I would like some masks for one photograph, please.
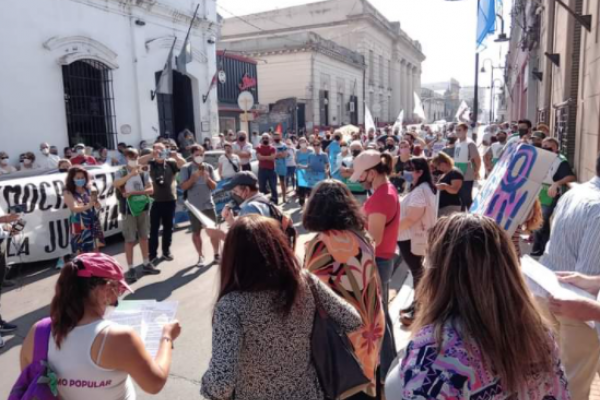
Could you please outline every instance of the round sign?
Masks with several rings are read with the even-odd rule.
[[[218,73],[218,79],[221,84],[225,84],[226,82],[227,76],[225,72],[226,71],[220,70]]]
[[[127,124],[125,124],[121,126],[120,129],[121,134],[126,135],[130,134],[132,130],[131,126]]]
[[[254,105],[254,96],[248,91],[244,91],[239,94],[238,99],[238,105],[241,110],[245,111],[249,111]]]

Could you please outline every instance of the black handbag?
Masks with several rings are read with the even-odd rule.
[[[346,334],[341,331],[337,323],[328,316],[319,299],[317,291],[311,277],[308,277],[308,282],[314,297],[316,309],[311,341],[311,349],[312,359],[316,369],[319,381],[326,398],[331,400],[344,399],[362,391],[371,383],[364,374],[361,366],[354,353],[352,345]]]

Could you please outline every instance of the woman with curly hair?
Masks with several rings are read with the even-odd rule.
[[[371,384],[360,393],[350,398],[354,399],[371,398],[376,397],[376,371],[379,364],[379,356],[385,328],[385,317],[381,302],[380,282],[376,264],[374,246],[365,229],[366,221],[357,202],[345,184],[335,180],[325,180],[316,186],[309,200],[303,216],[303,225],[308,231],[318,233],[307,245],[305,259],[305,267],[336,293],[356,308],[362,318],[363,326],[358,330],[348,335],[353,345],[356,356],[363,367],[364,374],[371,380]]]

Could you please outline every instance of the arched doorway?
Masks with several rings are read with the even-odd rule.
[[[64,95],[69,143],[71,147],[79,143],[96,148],[103,147],[114,149],[116,145],[116,121],[114,107],[114,95],[112,83],[112,71],[107,65],[95,60],[85,59],[76,61],[62,67]]]
[[[177,139],[177,134],[185,129],[195,132],[194,111],[194,106],[192,90],[192,81],[188,76],[177,71],[173,71],[173,95],[163,94],[157,94],[157,100],[160,130],[160,136]],[[160,79],[161,71],[155,73],[156,83]]]

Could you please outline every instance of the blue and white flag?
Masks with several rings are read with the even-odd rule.
[[[483,43],[487,36],[495,32],[496,26],[496,0],[479,0],[479,6],[477,20],[477,29],[476,46],[479,51],[482,47]]]

